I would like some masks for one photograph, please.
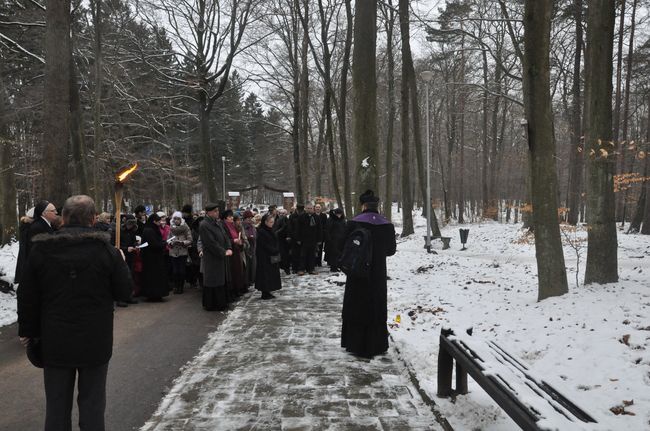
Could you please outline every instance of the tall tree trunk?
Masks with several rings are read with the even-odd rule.
[[[394,127],[396,111],[395,100],[395,59],[393,47],[393,41],[395,14],[392,3],[392,0],[388,0],[388,7],[384,8],[385,14],[385,26],[387,41],[387,59],[388,63],[387,70],[387,77],[388,89],[387,94],[388,110],[386,142],[386,158],[385,162],[386,176],[384,211],[385,216],[390,220],[392,219],[393,172],[393,149]]]
[[[482,120],[481,125],[482,131],[481,144],[482,158],[481,181],[482,214],[484,218],[492,217],[492,210],[489,204],[489,184],[488,180],[489,160],[488,129],[488,99],[489,95],[488,90],[489,83],[488,78],[488,69],[487,54],[484,49],[482,52],[482,60],[483,82],[485,89],[482,96]]]
[[[15,160],[12,153],[12,141],[8,139],[10,130],[6,127],[9,122],[8,116],[10,108],[8,95],[5,87],[3,78],[0,75],[0,205],[0,226],[1,230],[0,235],[0,245],[8,244],[16,234],[17,225],[16,210],[16,190],[14,172],[14,166]]]
[[[339,102],[338,119],[339,144],[341,148],[341,156],[343,160],[343,175],[344,205],[347,216],[352,216],[355,212],[355,208],[352,199],[352,186],[349,149],[347,131],[347,106],[348,80],[354,23],[351,5],[351,0],[345,0],[346,16],[347,25],[344,49],[344,55],[342,60]]]
[[[499,169],[501,149],[500,140],[502,140],[504,135],[504,129],[506,122],[506,114],[507,110],[504,106],[501,130],[501,139],[499,136],[499,120],[500,100],[500,96],[494,96],[492,111],[491,128],[491,144],[489,162],[489,176],[488,199],[488,205],[491,210],[493,220],[497,221],[499,216],[498,209],[497,176]],[[501,91],[502,68],[498,62],[495,66],[494,79],[495,93],[500,95]],[[501,58],[501,45],[497,50],[498,57]]]
[[[647,188],[645,183],[650,181],[647,180],[649,173],[649,158],[646,156],[644,165],[643,176],[646,180],[641,184],[641,190],[637,205],[627,233],[637,233],[640,231],[643,220],[647,197]]]
[[[641,229],[641,234],[650,235],[650,180],[646,180],[644,184],[645,189],[646,193],[646,197],[644,213]],[[650,155],[646,155],[646,168],[650,162],[648,159],[650,158]]]
[[[410,94],[411,112],[417,169],[418,169],[419,189],[423,198],[422,201],[426,201],[426,176],[427,174],[424,161],[424,156],[420,110],[418,99],[418,95],[417,84],[410,45],[409,2],[406,0],[399,0],[399,6],[400,28],[401,33],[403,74],[402,79],[406,80],[409,87]],[[431,221],[431,233],[432,237],[440,237],[440,232],[439,228],[433,207],[432,202],[426,202],[427,207],[432,212]],[[427,135],[426,145],[430,145],[429,138]]]
[[[302,173],[303,189],[306,195],[304,199],[311,200],[310,176],[309,143],[309,136],[308,132],[309,126],[309,67],[308,63],[309,47],[309,9],[309,1],[303,1],[304,12],[303,37],[301,51],[300,100],[301,117],[300,138],[301,169]]]
[[[314,184],[316,196],[323,196],[322,186],[323,164],[321,161],[323,160],[323,153],[325,146],[325,120],[326,116],[325,103],[321,111],[321,115],[318,121],[318,134],[317,149],[316,160],[318,161],[315,166],[315,184]]]
[[[219,193],[217,192],[215,174],[213,153],[211,144],[210,125],[210,113],[207,109],[207,95],[206,91],[200,91],[198,95],[199,103],[198,105],[199,113],[200,153],[201,157],[201,179],[204,189],[208,195],[207,201],[216,202],[219,198]],[[221,198],[226,200],[226,195]]]
[[[378,193],[378,176],[377,172],[378,152],[377,144],[376,69],[377,2],[368,0],[362,0],[355,3],[354,41],[352,76],[353,82],[353,134],[357,157],[357,189],[360,194],[368,188]]]
[[[400,166],[401,176],[401,183],[402,221],[403,227],[401,235],[403,237],[410,235],[414,233],[414,225],[412,216],[413,206],[413,198],[410,185],[412,175],[409,169],[410,163],[410,156],[411,150],[409,128],[409,89],[408,80],[405,76],[405,69],[403,65],[402,69],[401,90],[400,122],[401,132],[401,162]],[[402,36],[402,51],[404,50],[403,35]],[[400,14],[400,24],[404,17]],[[404,54],[402,54],[402,61],[404,61]],[[404,0],[400,0],[400,8],[402,1]]]
[[[579,213],[579,209],[581,205],[581,196],[584,156],[584,142],[582,138],[582,130],[581,107],[582,102],[581,93],[581,82],[580,78],[581,66],[581,59],[583,40],[582,17],[582,0],[574,0],[574,14],[576,37],[574,64],[572,82],[571,121],[570,138],[569,143],[570,147],[569,172],[569,184],[567,198],[568,217],[567,220],[569,224],[574,225],[578,224]]]
[[[293,76],[292,131],[291,135],[292,141],[296,203],[303,204],[306,200],[303,177],[308,174],[303,169],[300,133],[301,125],[301,101],[300,97],[301,93],[300,68],[298,64],[299,54],[299,20],[298,16],[300,5],[299,0],[293,0],[292,7],[292,16],[291,43],[288,47],[293,58],[292,67]]]
[[[68,145],[70,137],[70,125],[69,121],[70,105],[70,35],[70,0],[48,0],[46,9],[45,66],[44,100],[43,115],[43,136],[42,197],[53,203],[58,207],[62,206],[68,195]]]
[[[615,12],[615,0],[590,0],[588,10],[586,67],[587,75],[586,81],[585,140],[588,160],[587,205],[588,244],[585,279],[585,283],[609,283],[618,281],[617,254],[617,236],[614,209],[614,189],[613,182],[616,165],[616,158],[614,154],[616,143],[610,144],[612,135],[612,109],[611,105],[612,81],[612,59]]]
[[[77,181],[76,188],[76,193],[89,194],[86,164],[86,154],[84,138],[83,117],[77,81],[78,77],[76,65],[71,52],[70,59],[70,119],[72,151],[72,156],[75,166],[75,176]]]
[[[632,74],[634,47],[635,23],[637,4],[637,0],[633,0],[629,44],[628,54],[626,68],[625,94],[623,116],[622,139],[622,144],[620,147],[619,166],[618,173],[625,174],[632,170],[628,166],[627,159],[628,135],[630,103],[630,90]],[[621,223],[624,227],[626,216],[628,189],[624,191],[619,193],[619,205],[618,212]]]
[[[620,137],[621,111],[622,97],[622,76],[623,54],[623,46],[625,31],[625,20],[626,0],[620,0],[620,15],[618,41],[616,73],[616,89],[613,114],[613,142],[615,143],[618,156],[618,165],[620,168],[620,156],[623,146]],[[616,217],[619,218],[622,210],[621,199],[622,201],[622,194],[615,195],[616,201]]]
[[[101,107],[103,76],[102,39],[102,17],[101,13],[102,7],[102,0],[93,0],[90,2],[92,15],[94,31],[94,53],[95,59],[94,68],[95,88],[93,104],[93,129],[94,133],[92,155],[93,153],[92,174],[92,195],[97,202],[100,196],[98,188],[98,176],[100,169],[99,164],[103,147],[103,131],[101,123]]]
[[[553,118],[550,91],[550,67],[549,58],[552,3],[533,0],[526,0],[524,18],[525,46],[523,68],[523,89],[525,110],[528,123],[528,141],[536,256],[538,271],[538,300],[565,294],[568,290],[565,265],[557,214],[558,204],[558,193],[553,126]]]

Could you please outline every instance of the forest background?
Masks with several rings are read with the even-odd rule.
[[[0,0],[0,184],[3,243],[15,236],[18,218],[41,197],[57,202],[72,193],[89,193],[103,210],[112,210],[115,173],[136,161],[141,165],[124,192],[128,204],[150,203],[157,208],[174,209],[198,196],[200,201],[222,198],[222,189],[258,191],[251,198],[259,202],[276,200],[280,191],[295,191],[298,202],[325,196],[353,213],[367,159],[355,130],[357,91],[376,77],[377,136],[370,134],[377,154],[372,159],[378,193],[404,210],[404,235],[412,232],[411,208],[425,206],[426,145],[431,152],[433,227],[454,220],[460,223],[481,219],[515,220],[530,215],[529,142],[524,103],[524,38],[524,1],[453,0],[436,2],[323,0],[109,0],[71,1],[67,15],[49,6],[69,3],[38,0]],[[614,185],[617,223],[627,231],[650,233],[649,162],[646,156],[650,139],[650,36],[647,25],[650,3],[646,0],[620,0],[615,3],[615,21],[612,88],[612,150],[596,149],[596,155],[615,163]],[[586,219],[587,159],[595,155],[585,142],[587,0],[559,0],[550,9],[549,80],[560,218],[573,225]],[[375,71],[354,76],[356,54],[376,42]],[[374,13],[375,32],[365,32],[360,19]],[[45,103],[47,90],[58,92],[58,105]],[[57,72],[57,85],[46,84],[49,69]],[[419,78],[425,69],[434,72],[429,85]],[[65,113],[65,121],[52,121],[48,113]],[[376,11],[363,12],[366,3],[375,3]]]

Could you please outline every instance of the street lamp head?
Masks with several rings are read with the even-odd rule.
[[[421,79],[427,83],[433,80],[434,74],[432,71],[427,70],[420,73],[420,75]]]
[[[222,156],[222,162],[225,162],[226,161],[226,157],[224,156]]]

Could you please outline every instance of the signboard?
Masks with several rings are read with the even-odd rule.
[[[287,210],[287,211],[291,210],[294,206],[295,202],[295,197],[294,193],[290,192],[284,192],[283,195],[283,208]]]
[[[239,192],[228,192],[227,202],[226,204],[226,208],[234,211],[238,209],[240,205],[241,200],[241,196]]]

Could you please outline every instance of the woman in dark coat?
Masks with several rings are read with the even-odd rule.
[[[365,358],[371,358],[376,355],[384,353],[388,349],[387,310],[387,282],[386,257],[396,254],[396,243],[394,226],[385,218],[377,213],[379,197],[374,196],[373,191],[366,191],[360,198],[363,212],[347,224],[345,237],[360,227],[369,229],[372,240],[372,258],[369,278],[347,277],[344,296],[342,315],[342,328],[341,345],[349,352]]]
[[[148,243],[147,247],[141,249],[142,260],[143,266],[141,295],[146,297],[151,301],[156,302],[169,295],[167,271],[165,265],[165,254],[166,243],[163,239],[159,228],[161,217],[154,213],[148,219],[143,230],[142,243]]]
[[[232,210],[225,210],[223,224],[225,229],[229,236],[233,253],[228,262],[230,271],[230,285],[229,283],[230,299],[232,300],[244,294],[247,289],[245,285],[244,274],[244,266],[242,260],[242,255],[244,251],[243,241],[240,232],[235,225],[234,218],[234,214]]]
[[[31,223],[35,220],[28,214],[20,218],[19,229],[19,251],[16,266],[14,281],[14,283],[19,284],[27,261],[28,246],[29,238],[29,232]],[[31,215],[33,216],[33,210],[29,210],[32,211]]]
[[[346,222],[345,217],[341,208],[332,209],[330,216],[327,220],[325,231],[325,260],[328,264],[332,272],[338,271],[338,263],[339,257],[344,245],[345,237]]]
[[[273,231],[274,217],[267,213],[262,217],[262,221],[258,229],[256,245],[257,268],[257,272],[255,288],[263,293],[261,299],[271,299],[275,297],[271,292],[281,289],[281,281],[279,263],[280,252],[278,240]]]

